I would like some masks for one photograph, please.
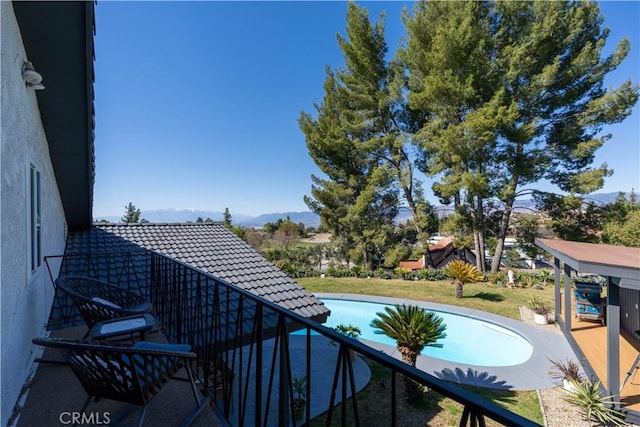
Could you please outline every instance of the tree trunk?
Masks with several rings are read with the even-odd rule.
[[[419,405],[423,400],[422,385],[407,377],[403,377],[405,388],[405,398],[410,405]],[[403,361],[408,364],[415,367],[419,352],[409,347],[405,347],[397,346]]]
[[[485,257],[484,255],[485,251],[484,236],[485,231],[483,198],[479,195],[477,198],[476,215],[477,219],[476,238],[477,236],[476,258],[476,264],[477,268],[481,273],[486,271]]]
[[[456,297],[459,298],[463,298],[463,286],[464,286],[463,282],[455,278],[454,283],[456,287],[455,292]]]
[[[501,259],[504,248],[504,243],[508,230],[511,212],[512,212],[515,196],[510,194],[505,202],[505,208],[501,218],[497,235],[497,241],[491,268],[491,273],[495,274],[499,271]]]

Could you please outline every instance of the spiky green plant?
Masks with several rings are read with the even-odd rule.
[[[371,321],[370,325],[376,334],[384,334],[395,340],[403,361],[415,367],[418,356],[425,346],[442,346],[436,342],[446,337],[446,326],[440,316],[433,312],[417,306],[397,304],[393,307],[385,307],[385,312],[376,313],[377,317]],[[409,403],[417,405],[422,401],[423,390],[419,384],[406,377],[404,379],[406,397]]]
[[[461,260],[450,261],[444,269],[445,274],[451,278],[456,287],[456,297],[461,298],[463,297],[463,288],[464,284],[483,280],[483,274],[474,266]]]
[[[610,425],[621,426],[626,425],[624,413],[614,407],[620,403],[614,400],[614,396],[604,396],[601,391],[599,380],[594,383],[588,381],[578,382],[574,380],[569,380],[573,387],[573,390],[567,392],[562,398],[566,401],[578,407],[584,418],[589,422],[596,422],[603,425]]]
[[[417,306],[397,304],[393,307],[385,307],[385,312],[376,313],[377,317],[371,321],[370,326],[374,328],[374,333],[387,335],[396,341],[397,347],[402,356],[403,361],[415,367],[417,357],[425,346],[437,346],[437,341],[446,337],[446,326],[440,316],[433,312]]]
[[[338,332],[339,332],[351,338],[356,338],[362,334],[361,329],[357,326],[349,324],[349,325],[342,324],[338,324],[334,329]]]

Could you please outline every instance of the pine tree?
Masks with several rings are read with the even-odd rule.
[[[364,262],[370,266],[381,262],[391,240],[389,234],[401,200],[405,201],[412,213],[418,232],[428,236],[435,222],[431,206],[425,201],[420,188],[413,176],[414,167],[407,151],[409,132],[415,122],[407,110],[403,97],[403,71],[401,65],[386,63],[387,46],[384,37],[384,16],[373,26],[369,20],[367,12],[353,3],[348,3],[346,38],[338,34],[338,43],[344,55],[345,67],[335,71],[328,69],[323,102],[316,106],[317,118],[302,112],[300,122],[310,154],[320,169],[329,179],[323,179],[313,176],[312,196],[304,198],[309,207],[321,216],[322,223],[343,241],[345,245],[364,257]]]
[[[130,202],[125,208],[125,213],[121,219],[121,222],[129,224],[130,223],[136,223],[140,222],[140,217],[141,213],[140,209],[137,209],[135,205]]]

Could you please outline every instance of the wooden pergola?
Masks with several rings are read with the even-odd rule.
[[[572,297],[571,282],[572,272],[600,275],[607,279],[606,301],[607,337],[606,343],[607,361],[607,392],[612,395],[619,394],[620,384],[620,348],[621,302],[626,302],[621,297],[621,289],[624,296],[630,291],[640,292],[640,248],[636,248],[548,239],[536,239],[536,245],[552,255],[554,259],[555,281],[555,309],[558,314],[565,313],[563,329],[569,335],[572,329]],[[637,302],[629,309],[629,304],[625,305],[625,321],[635,325],[640,324],[640,313]],[[564,286],[561,290],[561,274],[564,274]],[[633,316],[629,321],[628,316]],[[565,298],[561,298],[563,292]]]

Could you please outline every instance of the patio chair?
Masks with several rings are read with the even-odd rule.
[[[584,282],[576,281],[574,292],[576,301],[575,314],[579,321],[584,319],[589,320],[600,321],[604,327],[605,323],[606,298],[601,297],[601,286],[599,283],[589,282]]]
[[[162,389],[170,379],[181,379],[173,377],[183,367],[186,371],[195,402],[195,407],[185,418],[183,425],[190,425],[202,409],[208,406],[209,398],[200,396],[191,369],[187,362],[196,359],[196,354],[190,351],[190,346],[185,344],[173,345],[139,341],[132,346],[104,341],[89,341],[52,338],[34,338],[33,343],[41,346],[61,349],[64,358],[82,385],[88,396],[79,412],[84,413],[92,399],[103,398],[128,403],[123,409],[111,419],[112,423],[120,421],[133,409],[133,405],[141,407],[137,425],[142,426],[148,404]]]
[[[151,303],[143,297],[118,287],[92,278],[68,276],[56,279],[56,286],[70,295],[90,331],[96,323],[122,317],[137,316],[152,312]]]

